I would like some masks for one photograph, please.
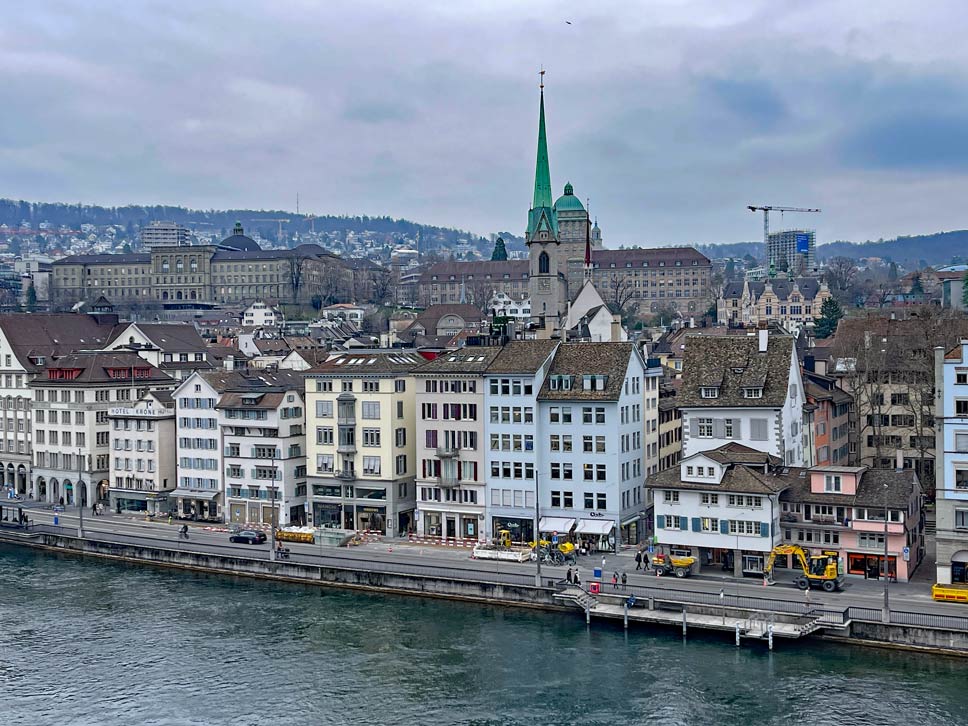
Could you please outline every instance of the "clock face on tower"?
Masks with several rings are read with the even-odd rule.
[[[550,293],[551,289],[551,285],[549,280],[544,279],[539,281],[539,291],[542,293]]]

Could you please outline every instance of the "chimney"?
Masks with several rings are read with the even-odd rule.
[[[767,350],[768,344],[769,331],[766,329],[758,330],[758,351],[764,354]]]

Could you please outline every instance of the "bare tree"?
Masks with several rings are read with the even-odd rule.
[[[832,258],[827,264],[825,276],[828,284],[832,291],[847,292],[854,284],[857,278],[859,270],[854,260],[850,258],[842,256]]]
[[[608,301],[613,308],[615,312],[619,313],[624,321],[628,318],[635,316],[638,308],[638,304],[635,300],[636,296],[636,291],[634,287],[634,283],[630,276],[620,275],[615,274],[611,277],[609,289],[610,291],[610,296]]]
[[[393,275],[390,269],[386,267],[374,268],[372,275],[372,291],[371,302],[378,304],[384,304],[391,295],[394,285]]]
[[[483,277],[465,280],[465,293],[468,303],[475,305],[483,313],[487,313],[490,303],[494,296],[496,291],[493,281]]]

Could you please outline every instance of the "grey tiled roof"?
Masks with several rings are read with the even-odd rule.
[[[813,300],[819,290],[819,282],[818,278],[805,277],[794,280],[775,278],[769,281],[773,292],[780,300],[787,300],[792,292],[794,281],[798,287],[800,292],[805,300]],[[768,281],[749,281],[750,290],[755,298],[760,297],[765,290]]]
[[[382,375],[405,375],[423,364],[426,360],[413,350],[391,350],[386,352],[349,352],[334,353],[332,357],[307,371],[306,375],[339,375],[347,378],[351,377],[355,378]]]
[[[548,358],[559,344],[558,341],[548,340],[530,340],[528,341],[513,341],[506,344],[487,370],[487,374],[534,374]]]
[[[634,347],[633,343],[610,342],[606,343],[566,343],[559,346],[549,371],[538,397],[542,400],[592,401],[601,400],[615,401],[619,399],[622,393],[625,376]],[[582,378],[585,374],[607,376],[605,390],[583,390]],[[574,381],[571,390],[551,390],[549,378],[554,375],[574,375]]]
[[[810,491],[810,476],[798,477],[781,497],[782,501],[823,504],[851,507],[855,506],[883,508],[886,484],[887,503],[890,508],[906,510],[911,497],[919,486],[914,472],[910,470],[898,471],[887,469],[869,469],[862,474],[856,494],[816,493]]]
[[[414,375],[465,374],[481,374],[485,372],[503,348],[497,346],[483,347],[470,346],[462,348],[455,351],[442,353],[433,360],[429,361],[413,371]]]
[[[790,486],[792,477],[788,475],[773,475],[736,463],[725,472],[720,483],[713,481],[703,483],[699,482],[683,482],[680,478],[681,468],[677,465],[649,477],[648,486],[661,489],[669,489],[734,492],[748,494],[769,495],[781,492]]]
[[[710,337],[689,335],[683,361],[682,387],[677,397],[680,407],[781,407],[788,396],[789,377],[794,343],[793,338],[770,335],[766,353],[759,353],[757,336]],[[743,386],[760,386],[764,387],[762,398],[749,400],[741,395]],[[702,398],[700,388],[719,384],[720,388],[718,398]]]

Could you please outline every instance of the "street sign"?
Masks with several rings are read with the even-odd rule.
[[[648,547],[648,552],[649,554],[653,554],[654,552],[654,547],[651,543]]]
[[[910,560],[910,548],[906,546],[902,549],[903,558],[906,562]]]
[[[557,534],[555,534],[552,536],[552,540],[551,540],[553,545],[557,545],[559,541]]]

